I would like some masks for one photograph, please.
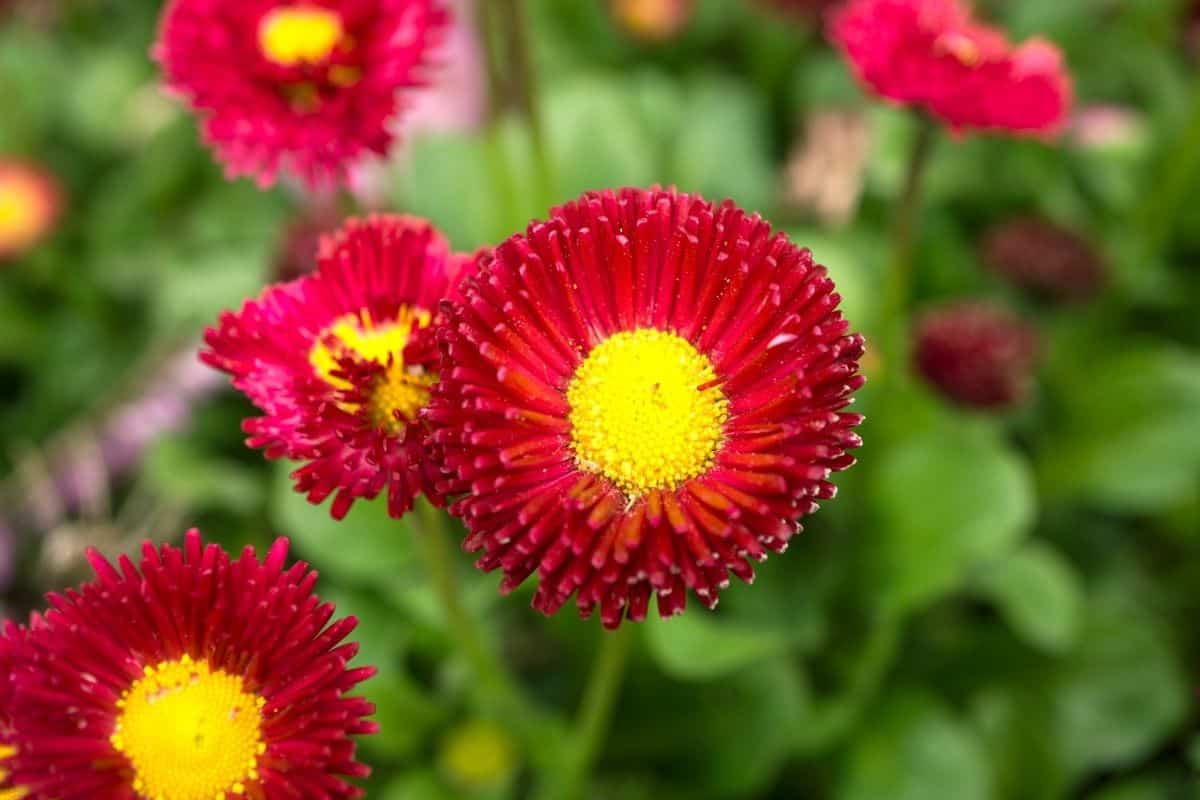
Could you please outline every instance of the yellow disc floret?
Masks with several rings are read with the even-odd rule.
[[[337,320],[318,337],[310,352],[309,360],[316,373],[335,389],[348,390],[353,386],[337,373],[340,359],[349,356],[387,366],[386,370],[370,390],[369,415],[373,425],[397,434],[427,403],[437,377],[418,366],[405,364],[403,355],[413,331],[426,327],[431,319],[430,313],[423,309],[401,306],[394,320],[376,325],[367,311],[345,315]],[[351,413],[359,410],[354,404],[343,403],[342,407]]]
[[[3,762],[17,754],[16,749],[12,746],[0,744],[0,800],[20,800],[26,796],[28,792],[24,787],[17,787],[3,788],[8,778],[8,772],[2,766]]]
[[[269,60],[282,66],[291,67],[307,64],[319,64],[327,60],[336,47],[342,42],[344,35],[342,19],[336,12],[326,8],[303,4],[278,7],[264,16],[259,28],[259,45],[262,53]]]
[[[146,800],[219,800],[246,792],[247,784],[258,779],[258,763],[265,750],[261,729],[264,700],[246,691],[241,677],[212,669],[206,663],[186,657],[146,667],[143,676],[123,694],[118,704],[120,712],[111,740],[112,745],[131,762],[134,772],[134,790]]]
[[[651,329],[616,333],[594,348],[574,373],[567,390],[570,413],[572,448],[579,468],[604,475],[632,499],[654,489],[672,489],[709,469],[721,442],[729,403],[717,385],[713,364],[684,339],[672,333]]]
[[[46,203],[42,195],[43,190],[31,179],[18,175],[0,175],[0,251],[22,247],[26,245],[39,235],[47,220]]]

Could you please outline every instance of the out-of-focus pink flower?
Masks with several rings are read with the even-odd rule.
[[[811,113],[806,121],[805,130],[794,145],[785,168],[783,191],[783,203],[793,210],[813,216],[828,226],[843,226],[852,219],[858,207],[871,140],[870,129],[865,115],[859,111],[840,108],[821,108]]]
[[[975,21],[960,0],[851,0],[846,6],[831,13],[829,29],[832,42],[844,53],[861,82],[886,99],[923,109],[959,132],[973,129],[1050,137],[1059,133],[1066,124],[1072,102],[1072,84],[1057,46],[1036,38],[1014,47],[1000,30]]]
[[[1133,146],[1146,139],[1147,127],[1145,115],[1135,109],[1116,105],[1093,105],[1079,109],[1072,119],[1070,133],[1071,142],[1079,148],[1091,150],[1100,150]]]

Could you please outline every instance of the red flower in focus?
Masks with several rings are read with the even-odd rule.
[[[343,518],[356,498],[372,498],[387,488],[390,514],[398,517],[411,508],[415,495],[424,492],[437,502],[433,481],[438,472],[426,458],[418,415],[437,379],[438,354],[431,322],[461,263],[440,233],[423,220],[396,215],[349,221],[338,235],[323,240],[315,274],[271,287],[236,313],[226,312],[206,334],[205,362],[232,375],[234,383],[265,415],[244,422],[249,446],[263,449],[268,458],[289,458],[307,462],[294,473],[296,488],[317,504],[336,491],[330,513]]]
[[[202,117],[205,136],[231,176],[254,175],[262,186],[271,184],[280,170],[291,171],[315,187],[343,180],[348,167],[370,153],[385,155],[393,139],[392,120],[407,104],[404,91],[423,84],[432,53],[440,41],[448,14],[438,0],[174,0],[165,11],[155,52],[169,86],[184,96]]]
[[[943,394],[957,404],[984,410],[1002,410],[1017,406],[1026,400],[1032,388],[1034,363],[1037,351],[1037,338],[1032,329],[1019,318],[1005,309],[983,302],[965,302],[939,308],[925,314],[917,323],[914,357],[917,370]]]
[[[55,177],[34,164],[0,159],[0,262],[19,256],[29,250],[51,230],[61,210],[62,195]]]
[[[0,642],[0,797],[24,800],[98,800],[148,798],[179,800],[281,800],[300,796],[328,800],[363,796],[346,778],[367,776],[369,769],[355,760],[354,735],[374,733],[372,704],[346,694],[375,671],[347,667],[358,646],[343,641],[356,625],[352,617],[329,623],[335,610],[312,594],[316,576],[302,563],[286,569],[287,541],[280,538],[261,562],[249,548],[236,561],[191,531],[182,549],[145,543],[140,568],[124,557],[115,567],[95,552],[88,553],[97,581],[49,598],[50,611],[33,617],[28,628],[5,623]]]
[[[1057,46],[1037,38],[1014,48],[1001,31],[973,20],[961,0],[852,0],[842,9],[832,12],[829,28],[832,42],[843,51],[861,81],[880,95],[896,102],[920,107],[957,130],[976,129],[1045,136],[1056,135],[1067,122],[1072,99],[1071,83]]]
[[[598,605],[605,626],[644,618],[653,593],[663,617],[683,612],[689,588],[710,609],[732,574],[749,581],[752,561],[785,549],[803,517],[836,493],[829,473],[851,466],[860,416],[842,411],[863,381],[857,370],[864,343],[838,311],[839,298],[824,268],[758,216],[673,191],[630,189],[584,195],[476,260],[477,273],[464,281],[443,329],[443,375],[426,412],[448,476],[440,485],[469,530],[465,548],[483,553],[478,566],[505,572],[501,590],[509,593],[536,570],[540,579],[533,605],[550,615],[574,595],[584,617]]]
[[[1062,302],[1080,302],[1095,296],[1103,287],[1106,280],[1106,265],[1089,241],[1072,231],[1037,217],[1017,217],[995,226],[988,231],[982,245],[983,260],[990,269],[1017,285],[1050,299]]]

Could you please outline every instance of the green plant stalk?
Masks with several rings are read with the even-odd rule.
[[[479,627],[463,602],[456,574],[455,551],[446,524],[447,516],[422,496],[415,502],[419,528],[420,548],[425,558],[431,581],[445,615],[446,623],[458,649],[467,661],[476,679],[476,687],[483,702],[505,712],[521,710],[524,703],[508,672],[485,641]]]
[[[605,633],[589,678],[573,728],[571,745],[566,762],[558,775],[551,777],[538,796],[543,800],[584,800],[584,793],[593,768],[608,735],[616,700],[623,682],[632,642],[633,633],[631,625],[627,624],[617,630]]]
[[[1163,160],[1150,185],[1143,194],[1144,200],[1138,219],[1146,246],[1150,253],[1158,253],[1168,244],[1179,207],[1185,201],[1188,190],[1193,186],[1200,167],[1200,80],[1194,88],[1189,120],[1182,134]]]
[[[924,176],[937,139],[937,129],[934,121],[922,116],[909,159],[904,180],[894,211],[890,235],[891,255],[883,280],[882,301],[878,332],[881,347],[883,386],[894,386],[898,377],[904,374],[908,353],[908,315],[911,298],[914,269],[914,252]]]

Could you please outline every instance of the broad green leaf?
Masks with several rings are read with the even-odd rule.
[[[957,800],[988,800],[991,796],[989,769],[986,750],[971,728],[956,718],[933,696],[912,692],[894,695],[867,723],[862,733],[854,743],[843,765],[837,800],[930,800],[934,798],[953,798]]]
[[[987,431],[949,424],[897,443],[891,450],[876,453],[870,474],[871,496],[876,512],[867,556],[872,590],[879,605],[897,611],[916,609],[961,585],[971,570],[1007,553],[1028,531],[1034,519],[1034,488],[1023,459]]]
[[[1052,653],[1064,652],[1073,645],[1080,625],[1083,606],[1083,594],[1080,580],[1073,567],[1051,548],[1041,543],[1030,543],[1015,552],[996,561],[981,571],[976,581],[979,591],[996,605],[1016,632],[1032,645]]]
[[[661,668],[670,675],[683,680],[703,681],[721,677],[769,659],[786,651],[791,641],[783,631],[735,625],[697,610],[665,621],[654,616],[645,625],[645,635],[648,649]]]

